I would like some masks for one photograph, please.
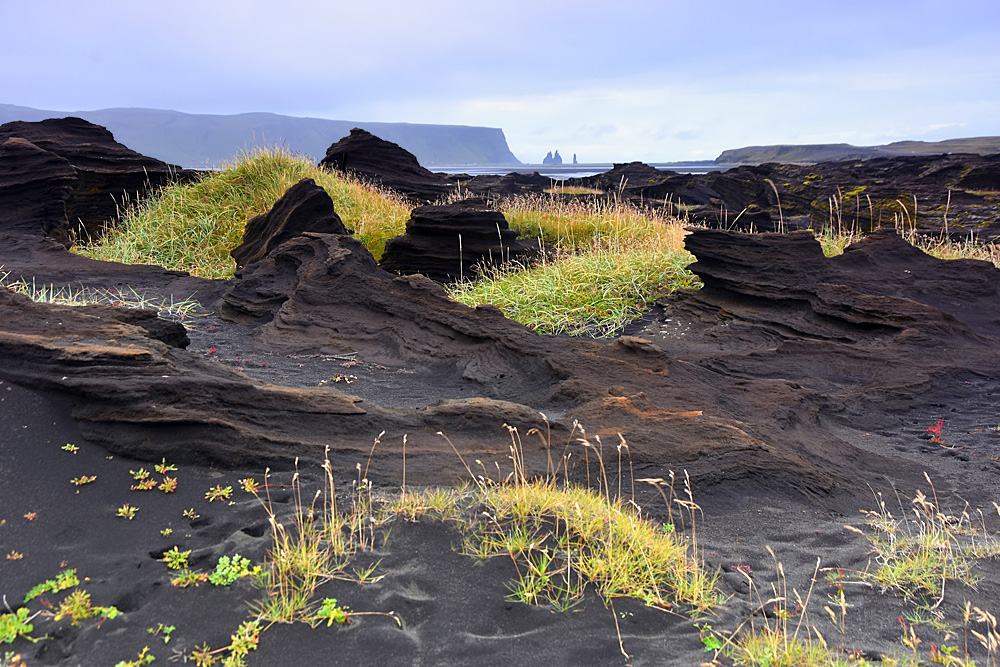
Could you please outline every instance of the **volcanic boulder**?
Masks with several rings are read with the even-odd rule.
[[[704,288],[691,296],[699,299],[723,302],[743,301],[733,307],[740,313],[752,304],[754,319],[798,336],[843,341],[873,341],[883,334],[898,334],[940,336],[936,344],[951,348],[959,337],[973,344],[983,336],[1000,336],[1000,270],[989,263],[975,260],[940,260],[924,253],[888,229],[875,230],[861,241],[848,247],[842,255],[826,258],[811,232],[750,235],[692,228],[685,245],[699,260],[688,267],[703,280]]]
[[[469,199],[448,205],[418,207],[413,210],[404,234],[387,241],[380,265],[385,270],[399,274],[412,274],[419,273],[439,282],[451,282],[474,276],[485,266],[498,266],[509,262],[523,260],[530,256],[533,247],[517,240],[518,233],[509,229],[507,221],[501,212],[488,208],[482,199]]]
[[[471,178],[468,174],[457,174],[449,176],[450,180],[457,184],[462,190],[483,198],[498,197],[506,197],[533,194],[541,194],[553,186],[553,179],[535,172],[528,174],[524,174],[517,172],[512,172],[505,175],[482,174]]]
[[[365,180],[379,184],[398,192],[419,203],[430,203],[451,192],[453,187],[446,177],[432,172],[421,166],[415,156],[396,144],[384,140],[360,128],[353,128],[349,135],[329,147],[324,158],[319,163],[319,167],[353,174]]]
[[[60,233],[64,236],[68,227],[66,204],[76,180],[76,171],[64,158],[38,147],[27,140],[14,137],[0,143],[0,230],[39,235]]]
[[[593,176],[567,181],[572,183],[578,181],[585,187],[606,191],[630,192],[639,195],[645,193],[648,188],[662,184],[667,178],[676,174],[672,171],[660,170],[647,164],[637,161],[629,163],[615,163],[611,170]]]
[[[769,378],[795,383],[801,393],[810,390],[825,394],[824,405],[838,412],[856,411],[873,420],[891,420],[892,412],[917,406],[931,387],[939,391],[1000,364],[1000,271],[990,263],[973,260],[942,260],[926,255],[890,230],[876,230],[838,256],[826,258],[810,232],[750,235],[720,230],[697,229],[686,238],[687,248],[699,258],[689,268],[701,278],[705,287],[660,300],[672,317],[700,323],[686,335],[691,360],[724,374],[748,378]],[[900,404],[877,418],[876,401],[896,401]]]
[[[351,234],[335,211],[333,202],[328,193],[311,179],[305,178],[289,188],[270,210],[253,218],[246,223],[242,244],[230,252],[239,269],[263,258],[284,242],[305,232],[336,234]]]
[[[140,154],[115,141],[112,133],[103,127],[74,117],[33,122],[14,121],[0,125],[0,142],[15,137],[27,140],[40,149],[62,158],[75,170],[75,180],[65,204],[67,223],[59,219],[52,233],[63,238],[77,234],[94,237],[102,233],[104,225],[117,219],[121,209],[166,183],[178,174],[179,168]],[[47,201],[51,189],[61,187],[67,177],[63,167],[54,186],[38,182],[38,200]],[[23,202],[30,196],[26,191],[21,196]]]

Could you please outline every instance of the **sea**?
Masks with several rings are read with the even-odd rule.
[[[590,163],[586,164],[564,164],[560,165],[526,164],[462,165],[426,165],[433,172],[452,174],[467,174],[471,176],[486,175],[502,175],[514,172],[526,174],[537,172],[541,175],[557,180],[586,177],[609,171],[615,166],[611,163]],[[705,173],[713,171],[723,171],[736,165],[718,164],[711,162],[670,162],[648,163],[658,169],[673,171],[679,173]]]

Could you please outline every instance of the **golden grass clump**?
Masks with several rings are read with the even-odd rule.
[[[1000,243],[976,241],[972,239],[957,241],[946,238],[936,238],[918,233],[911,228],[897,230],[904,240],[926,253],[937,258],[946,260],[959,259],[975,259],[989,262],[1000,268]],[[825,256],[830,257],[842,254],[846,247],[864,238],[864,234],[856,231],[847,230],[837,233],[827,229],[816,235],[822,247]]]
[[[155,196],[135,204],[125,211],[120,221],[99,240],[78,245],[75,251],[96,259],[133,264],[155,264],[176,270],[184,270],[201,277],[227,278],[232,276],[235,268],[229,252],[241,243],[245,224],[250,218],[265,212],[293,185],[304,178],[311,178],[330,194],[337,212],[345,223],[376,257],[380,257],[386,239],[403,232],[410,208],[400,197],[341,174],[331,173],[313,165],[309,159],[280,148],[260,148],[243,155],[220,171],[206,175],[196,182],[166,186]]]
[[[475,461],[484,473],[476,476],[452,444],[455,453],[465,465],[475,485],[460,496],[465,510],[456,521],[464,535],[463,552],[481,558],[506,555],[513,560],[518,577],[508,585],[511,600],[565,610],[579,603],[588,584],[612,607],[615,597],[634,597],[653,607],[700,615],[723,603],[716,587],[718,574],[705,571],[698,546],[696,518],[700,510],[691,495],[690,484],[685,474],[685,499],[674,494],[672,472],[669,481],[658,479],[627,480],[634,496],[634,481],[653,484],[664,499],[670,518],[665,524],[645,516],[634,502],[622,494],[622,456],[630,456],[624,437],[618,446],[618,492],[613,491],[603,458],[604,448],[599,437],[589,438],[579,425],[575,424],[560,462],[552,462],[550,438],[533,428],[527,436],[538,435],[549,454],[549,474],[540,478],[529,478],[525,473],[523,444],[516,428],[507,426],[511,438],[510,457],[514,469],[506,478],[490,479],[485,464]],[[583,446],[589,471],[591,459],[599,468],[594,489],[589,474],[586,486],[558,480],[558,470],[567,464],[570,447]],[[680,529],[675,526],[674,510],[679,510]]]
[[[489,302],[502,310],[506,316],[545,334],[609,336],[642,313],[650,302],[677,289],[698,286],[698,279],[684,268],[695,259],[683,247],[684,221],[654,210],[644,210],[617,200],[564,201],[545,197],[523,197],[500,202],[500,206],[511,227],[527,238],[539,238],[556,248],[555,255],[532,267],[515,266],[489,270],[477,281],[457,285],[451,289],[451,297],[470,306]]]

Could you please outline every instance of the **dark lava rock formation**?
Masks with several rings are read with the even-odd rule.
[[[388,240],[380,264],[383,269],[398,274],[422,274],[439,282],[451,282],[476,276],[484,267],[501,265],[528,259],[537,248],[517,240],[518,233],[510,230],[503,213],[489,208],[482,199],[471,199],[447,205],[418,207],[413,210],[404,234]]]
[[[764,232],[810,229],[855,230],[865,232],[881,227],[910,230],[935,236],[946,235],[958,241],[972,237],[986,241],[1000,238],[1000,155],[986,156],[959,154],[938,156],[901,156],[853,162],[824,162],[808,166],[770,163],[699,174],[682,174],[653,167],[640,162],[613,165],[613,169],[590,177],[567,179],[564,184],[602,191],[604,197],[621,198],[641,206],[662,207],[695,222],[717,228]],[[545,177],[510,174],[506,176],[451,176],[463,189],[478,196],[509,196],[544,192],[553,182]]]
[[[325,168],[353,174],[364,180],[385,186],[406,196],[417,203],[429,203],[451,193],[453,186],[447,179],[422,167],[412,154],[396,144],[383,140],[360,128],[353,128],[348,136],[330,146],[318,165]]]
[[[863,392],[870,401],[877,395],[913,395],[950,376],[997,368],[1000,357],[1000,271],[990,263],[973,260],[939,260],[919,251],[890,230],[877,230],[836,257],[825,258],[810,232],[753,236],[721,231],[697,230],[687,238],[687,248],[699,258],[691,268],[704,282],[704,289],[666,300],[675,307],[696,314],[717,340],[739,341],[740,353],[714,358],[712,368],[741,376],[780,377],[824,393]]]
[[[332,234],[350,234],[334,208],[334,204],[328,193],[311,179],[306,178],[289,188],[267,213],[256,216],[246,223],[242,244],[230,252],[239,269],[263,258],[282,243],[305,232],[312,232]]]
[[[95,237],[102,233],[104,225],[117,219],[120,210],[176,177],[186,175],[179,168],[140,154],[115,141],[113,135],[104,128],[78,118],[69,117],[35,122],[11,121],[0,126],[0,191],[14,190],[18,193],[12,207],[5,202],[0,220],[12,222],[0,228],[25,230],[29,227],[42,229],[65,243],[74,236]],[[6,144],[10,138],[23,139],[50,156],[44,159],[21,144]],[[25,214],[28,223],[11,220]]]
[[[76,171],[64,158],[42,149],[25,139],[14,137],[0,143],[0,202],[4,203],[0,211],[0,230],[47,235],[60,232],[64,238],[67,230],[66,202],[71,195],[73,185],[76,181]]]
[[[702,279],[705,287],[662,299],[663,316],[635,332],[665,347],[679,335],[685,339],[674,347],[681,358],[730,379],[732,389],[719,403],[741,415],[788,412],[775,424],[807,450],[813,446],[812,428],[844,423],[897,441],[898,455],[900,470],[905,466],[905,454],[919,446],[900,437],[916,419],[931,427],[935,415],[999,395],[1000,376],[1000,270],[989,263],[972,260],[938,260],[911,246],[890,230],[877,230],[836,257],[826,258],[809,232],[753,235],[700,228],[687,237],[687,246],[699,259],[691,268]],[[995,475],[1000,469],[992,460],[969,459],[969,453],[952,452],[970,462],[966,475]],[[817,449],[812,461],[828,456]]]
[[[798,229],[824,229],[869,231],[881,227],[911,229],[935,235],[946,234],[958,240],[973,236],[983,240],[1000,238],[1000,181],[997,177],[1000,156],[949,155],[881,158],[857,162],[826,162],[808,166],[770,163],[702,174],[677,174],[634,163],[616,166],[611,172],[581,179],[570,179],[567,183],[597,188],[621,190],[628,199],[650,205],[683,206],[690,219],[715,227],[762,231]]]
[[[535,172],[528,174],[524,174],[517,172],[512,172],[505,175],[478,175],[474,177],[467,174],[452,174],[447,177],[462,191],[466,191],[485,198],[498,197],[505,197],[535,194],[540,194],[554,185],[553,179]]]
[[[159,329],[105,307],[68,308],[34,303],[11,292],[0,291],[0,377],[68,399],[85,436],[116,452],[151,460],[287,466],[298,456],[320,461],[328,444],[335,465],[348,469],[369,456],[373,440],[385,431],[372,463],[373,475],[399,481],[403,435],[407,436],[407,475],[412,483],[450,482],[465,470],[440,432],[449,436],[468,463],[477,458],[509,471],[509,441],[503,423],[524,434],[524,469],[544,473],[550,459],[572,451],[568,472],[579,480],[588,473],[581,424],[591,446],[603,449],[609,476],[625,465],[639,478],[667,478],[671,471],[687,470],[700,493],[738,502],[746,493],[807,495],[819,503],[868,493],[865,483],[884,489],[886,479],[907,483],[922,480],[923,467],[900,452],[841,438],[839,428],[897,433],[904,412],[927,418],[971,391],[1000,392],[1000,271],[979,261],[936,261],[886,231],[877,232],[836,258],[825,258],[809,234],[753,235],[699,228],[687,238],[705,288],[672,296],[617,340],[605,342],[538,336],[488,306],[470,308],[450,300],[438,284],[422,276],[395,276],[381,269],[360,243],[348,236],[306,232],[284,242],[231,281],[204,281],[150,267],[124,267],[73,256],[49,239],[11,237],[0,245],[0,262],[40,280],[140,284],[158,280],[167,293],[196,287],[205,304],[221,293],[213,336],[228,336],[230,348],[244,356],[263,349],[298,367],[345,359],[358,378],[350,395],[327,385],[284,382],[264,368],[250,378],[235,355],[230,363],[206,352],[206,334],[193,331],[190,349],[169,327]],[[955,460],[967,477],[997,474],[992,460]],[[401,387],[424,399],[419,405],[392,403]],[[533,427],[546,437],[527,437]]]
[[[265,259],[248,267],[227,291],[219,305],[219,313],[228,320],[256,325],[255,338],[270,349],[333,355],[356,354],[370,362],[433,374],[450,384],[462,380],[475,383],[484,395],[540,399],[558,378],[540,353],[545,341],[522,326],[504,318],[496,308],[488,306],[473,309],[448,298],[442,286],[421,275],[395,276],[379,268],[373,257],[358,240],[343,236],[307,233],[284,244]]]

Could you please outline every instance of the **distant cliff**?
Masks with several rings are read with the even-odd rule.
[[[864,160],[873,158],[909,155],[935,155],[951,153],[965,153],[985,155],[1000,153],[1000,136],[991,136],[943,140],[938,142],[902,141],[879,146],[856,146],[845,144],[782,145],[751,146],[723,151],[715,161],[718,164],[747,164],[751,165],[773,162],[791,164],[810,164],[827,161]]]
[[[317,160],[323,156],[329,146],[348,134],[353,127],[361,127],[412,152],[424,166],[451,164],[520,164],[507,145],[502,129],[466,126],[346,121],[295,117],[266,113],[251,113],[232,115],[205,115],[153,109],[121,108],[74,112],[42,110],[0,103],[0,123],[16,120],[34,121],[70,116],[76,116],[105,127],[113,133],[117,141],[140,153],[186,167],[203,168],[231,160],[238,151],[256,145],[284,145],[296,152],[306,153]]]

